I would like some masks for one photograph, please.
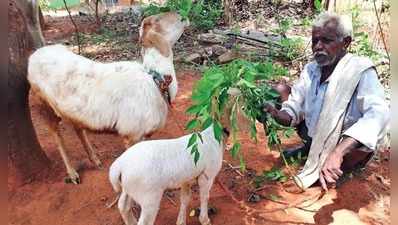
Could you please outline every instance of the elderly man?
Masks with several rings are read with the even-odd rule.
[[[284,152],[285,156],[297,155],[298,151],[308,156],[304,167],[294,178],[295,184],[302,189],[306,189],[318,180],[326,191],[329,184],[335,184],[344,173],[365,165],[371,158],[376,150],[378,143],[383,139],[389,116],[389,108],[385,101],[384,91],[378,79],[375,67],[369,59],[346,53],[352,39],[352,23],[345,17],[329,13],[323,13],[316,18],[312,30],[312,48],[314,60],[305,66],[298,81],[290,88],[280,90],[283,102],[280,111],[269,104],[265,106],[264,111],[268,113],[280,123],[287,126],[297,126],[300,136],[307,139],[304,147],[292,152]]]

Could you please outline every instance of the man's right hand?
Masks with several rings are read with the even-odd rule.
[[[262,114],[257,117],[257,121],[259,121],[261,123],[265,123],[267,119],[267,116],[268,114],[272,116],[272,118],[275,114],[274,110],[276,110],[277,109],[270,104],[268,103],[264,104],[266,105],[261,106],[261,110]]]
[[[286,112],[285,111],[281,111],[277,109],[272,105],[268,103],[263,106],[263,112],[266,113],[270,114],[276,121],[282,125],[286,126],[290,126],[291,121],[292,119],[290,115]]]
[[[274,118],[277,117],[279,109],[278,111],[275,107],[268,103],[266,103],[263,108],[263,112],[268,113]]]

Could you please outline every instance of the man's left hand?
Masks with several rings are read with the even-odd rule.
[[[323,189],[327,191],[328,190],[327,185],[327,183],[336,183],[336,182],[343,173],[341,169],[341,165],[343,161],[343,154],[338,149],[334,149],[329,155],[326,160],[324,164],[320,173],[320,182],[322,186]]]

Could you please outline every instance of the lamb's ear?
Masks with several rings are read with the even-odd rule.
[[[170,48],[169,44],[165,38],[161,36],[161,34],[151,29],[149,29],[144,35],[142,39],[142,46],[145,48],[149,48],[153,47],[159,50],[159,51],[163,56],[168,57],[170,54]]]

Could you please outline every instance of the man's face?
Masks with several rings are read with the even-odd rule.
[[[312,34],[312,49],[314,58],[321,67],[331,65],[335,63],[344,53],[350,42],[347,39],[343,40],[338,35],[335,21],[327,22],[324,27],[313,27]]]

